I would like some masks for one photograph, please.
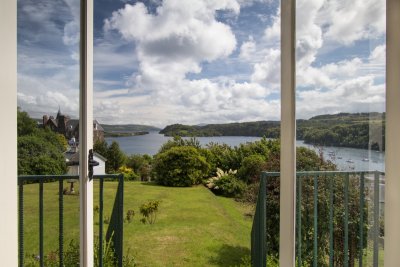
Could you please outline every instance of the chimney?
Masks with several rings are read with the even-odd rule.
[[[46,115],[44,115],[43,118],[43,126],[45,126],[48,120],[48,116]]]

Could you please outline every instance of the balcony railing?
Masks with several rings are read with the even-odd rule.
[[[118,266],[122,266],[123,258],[123,204],[124,178],[122,174],[109,174],[107,175],[94,175],[93,179],[98,180],[99,188],[99,203],[98,207],[99,219],[99,227],[98,232],[99,236],[98,243],[98,262],[94,263],[98,266],[103,267],[103,262],[104,240],[111,241],[113,245],[116,259]],[[40,266],[44,266],[44,205],[44,184],[58,182],[58,213],[59,217],[58,224],[58,250],[59,266],[64,266],[64,182],[70,180],[77,180],[80,178],[75,175],[31,175],[27,176],[18,176],[19,200],[18,206],[19,224],[19,266],[24,266],[25,255],[24,248],[24,187],[28,184],[39,184],[39,214],[38,218],[39,222],[38,236],[39,238],[38,259]],[[104,181],[107,180],[113,180],[118,182],[117,190],[108,228],[104,238]]]
[[[382,259],[383,227],[379,224],[383,222],[384,186],[384,173],[376,171],[354,171],[350,172],[332,171],[317,171],[313,172],[297,172],[296,195],[296,266],[355,266],[357,262],[359,266],[367,265],[377,267]],[[266,266],[267,257],[277,257],[279,245],[279,179],[280,173],[276,172],[270,173],[264,172],[261,176],[259,193],[253,223],[251,238],[252,266]]]

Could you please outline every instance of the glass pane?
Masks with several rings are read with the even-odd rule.
[[[19,247],[21,266],[35,266],[42,262],[46,265],[58,265],[61,260],[66,265],[72,264],[66,260],[68,252],[74,255],[73,261],[79,261],[79,189],[76,176],[80,157],[76,154],[78,141],[79,103],[79,1],[49,1],[43,0],[33,1],[19,0],[18,5],[18,145],[18,175],[33,175],[23,178],[19,176],[20,188],[20,204],[23,210],[19,210],[20,226],[23,234],[20,238]],[[64,178],[66,174],[76,175],[69,180]],[[53,175],[51,179],[42,176]]]
[[[297,175],[297,259],[303,263],[324,266],[331,264],[342,266],[360,264],[364,266],[374,266],[383,265],[383,246],[384,166],[385,84],[385,2],[380,0],[364,2],[361,6],[355,1],[302,1],[297,1],[296,42],[296,66],[297,82],[296,86],[297,150],[297,171],[314,171]]]
[[[125,182],[125,214],[131,208],[136,214],[132,223],[125,226],[124,246],[131,247],[137,261],[149,266],[166,265],[232,266],[237,265],[250,256],[250,236],[253,211],[258,192],[261,171],[279,171],[279,163],[280,75],[280,20],[279,1],[170,1],[118,1],[96,0],[95,11],[94,84],[94,116],[105,130],[105,142],[95,145],[95,151],[107,154],[106,172],[123,172],[129,181]],[[148,227],[141,228],[139,206],[149,199],[160,200],[160,215],[154,224],[174,226],[150,235]],[[223,216],[215,215],[216,201],[221,201],[227,205],[234,205],[232,211],[239,215],[233,222]],[[278,215],[268,222],[273,232],[271,242],[278,241]],[[191,191],[163,186],[191,186],[203,183],[210,189],[192,186]],[[245,210],[236,210],[235,196],[244,202]],[[116,160],[121,151],[127,157],[125,162]],[[275,197],[272,208],[280,207]],[[187,160],[182,158],[182,153],[189,153]],[[276,255],[278,247],[274,245],[272,253]]]

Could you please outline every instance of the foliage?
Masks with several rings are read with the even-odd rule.
[[[105,169],[106,169],[106,173],[115,173],[119,171],[119,168],[123,166],[126,160],[126,156],[122,150],[120,148],[118,143],[114,141],[113,141],[111,145],[109,145],[104,141],[97,141],[94,145],[93,147],[94,151],[107,158]]]
[[[108,173],[116,173],[120,167],[124,164],[126,156],[125,155],[121,150],[118,143],[114,141],[113,141],[109,147],[108,148],[107,152],[106,171]]]
[[[374,150],[384,150],[385,144],[385,130],[384,126],[385,122],[385,113],[370,112],[372,113],[342,113],[331,115],[322,115],[316,116],[307,120],[301,119],[297,120],[297,140],[303,140],[307,143],[316,145],[337,146],[360,148],[370,148]],[[212,124],[201,126],[192,126],[179,124],[169,125],[159,132],[168,136],[189,136],[193,137],[198,136],[255,136],[271,138],[279,138],[280,134],[280,121],[259,121],[257,122],[229,123],[230,124]]]
[[[220,168],[224,170],[234,169],[238,169],[237,158],[237,153],[235,149],[226,144],[212,143],[212,142],[206,145],[205,153],[203,153],[211,166],[211,169],[214,170],[218,168]],[[212,175],[214,174],[209,174]]]
[[[25,136],[18,137],[18,175],[50,174],[55,175],[65,174],[66,170],[66,165],[64,157],[62,151],[51,143],[44,139],[39,135],[29,135]]]
[[[35,121],[31,119],[27,113],[17,109],[18,127],[18,175],[50,174],[57,175],[66,173],[66,165],[63,153],[66,149],[66,145],[67,143],[63,135],[55,133],[48,129],[39,129]]]
[[[141,222],[145,224],[146,222],[150,224],[154,224],[156,220],[158,209],[160,202],[161,201],[148,201],[148,202],[141,205],[140,208],[140,213],[141,213],[143,217],[141,221]]]
[[[107,142],[103,140],[103,141],[98,140],[94,143],[93,147],[93,151],[96,152],[104,157],[106,157],[108,162],[108,146]],[[106,163],[107,165],[107,162]]]
[[[184,139],[179,136],[175,136],[174,135],[173,140],[169,140],[160,147],[159,153],[161,153],[165,152],[173,147],[179,147],[186,146],[193,147],[197,149],[200,149],[201,147],[199,140],[193,137],[193,138],[188,139]]]
[[[133,218],[135,214],[134,210],[128,210],[126,214],[126,220],[129,224],[130,223],[133,221]]]
[[[128,157],[127,158],[126,162],[126,166],[133,169],[135,173],[137,173],[142,181],[146,181],[150,180],[151,169],[151,165],[153,160],[151,156],[147,155],[148,154],[142,155],[135,154]]]
[[[227,172],[222,171],[224,170],[217,168],[217,176],[209,178],[206,182],[205,185],[210,189],[217,194],[222,195],[228,197],[236,197],[241,195],[245,188],[245,184],[241,181],[236,178],[237,171],[230,170]]]
[[[64,251],[63,256],[64,262],[64,266],[73,267],[80,267],[80,255],[79,242],[73,239],[71,239],[67,247]],[[118,261],[115,257],[115,252],[111,239],[109,241],[105,240],[103,242],[103,267],[113,267],[117,266]],[[49,267],[59,267],[59,255],[58,251],[51,251],[44,259],[44,266]],[[136,266],[135,259],[131,254],[129,249],[126,254],[123,258],[122,266],[127,267],[132,267]],[[40,257],[33,255],[31,257],[25,258],[25,262],[24,266],[29,267],[35,267],[40,265],[39,263]],[[97,267],[99,266],[99,247],[98,236],[94,243],[94,266]]]
[[[177,147],[173,147],[166,151],[156,154],[153,169],[157,183],[168,186],[186,187],[201,183],[204,176],[208,173],[209,165],[204,157],[194,147],[188,146],[181,146]]]
[[[247,157],[242,160],[241,166],[238,172],[238,178],[239,176],[242,181],[248,182],[247,183],[251,182],[258,181],[261,173],[262,171],[266,170],[266,159],[262,155],[254,154]]]
[[[23,111],[18,107],[17,110],[17,130],[18,136],[30,135],[34,133],[37,129],[37,125],[36,121],[30,118],[27,112]]]
[[[136,174],[133,170],[133,169],[128,167],[124,165],[124,166],[119,167],[118,172],[118,173],[122,173],[124,176],[124,180],[128,181],[137,180],[139,179],[139,175]]]

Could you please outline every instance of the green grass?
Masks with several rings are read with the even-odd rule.
[[[132,208],[135,212],[134,222],[124,224],[124,250],[131,250],[139,266],[232,266],[239,265],[242,257],[250,254],[250,234],[252,219],[245,216],[252,208],[227,198],[218,197],[202,186],[187,188],[179,188],[163,187],[150,184],[135,182],[126,182],[124,193],[124,212]],[[38,218],[38,185],[25,185],[24,190],[25,195],[24,218],[25,251],[27,255],[38,255],[38,235],[39,231]],[[58,183],[45,184],[44,198],[45,218],[44,222],[45,240],[45,255],[58,249]],[[64,246],[67,246],[71,239],[79,240],[79,196],[67,195],[64,198]],[[139,223],[141,216],[139,212],[139,206],[149,200],[161,200],[156,223],[152,225]],[[104,195],[104,216],[110,216],[117,186],[117,182],[105,182]],[[98,205],[98,183],[94,184],[94,206]],[[95,236],[98,231],[98,215],[95,213]],[[104,224],[105,232],[108,225]]]

